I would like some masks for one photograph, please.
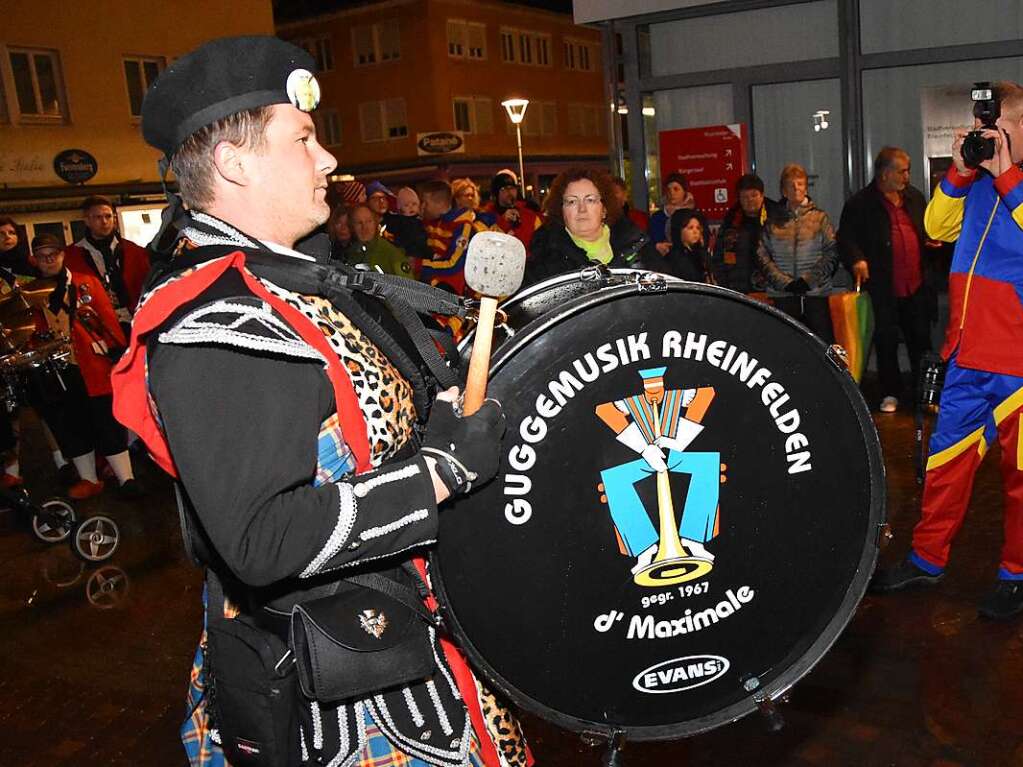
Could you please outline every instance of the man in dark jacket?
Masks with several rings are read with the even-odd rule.
[[[924,277],[923,249],[925,241],[923,218],[926,203],[921,192],[909,184],[910,158],[905,151],[896,147],[883,147],[874,161],[874,181],[847,201],[841,216],[838,239],[841,256],[846,266],[871,296],[875,318],[874,341],[882,390],[881,412],[895,412],[902,392],[902,383],[897,354],[900,327],[905,340],[915,381],[922,353],[930,350],[928,292]]]
[[[776,211],[777,203],[765,197],[763,181],[755,174],[745,174],[738,181],[736,187],[738,203],[729,210],[718,233],[712,257],[713,273],[717,284],[746,294],[763,288],[764,282],[762,276],[758,277],[756,255],[764,224]]]
[[[456,414],[454,386],[431,403],[430,388],[416,358],[424,343],[403,351],[404,337],[375,298],[331,290],[310,256],[294,250],[294,243],[327,219],[326,188],[337,160],[317,143],[311,112],[320,98],[311,55],[273,36],[216,39],[171,63],[147,91],[142,114],[143,137],[169,159],[190,215],[171,260],[155,275],[135,316],[130,348],[113,372],[114,414],[142,437],[158,465],[177,479],[188,538],[208,566],[207,634],[196,656],[183,739],[194,765],[262,763],[282,766],[378,762],[481,766],[499,761],[465,667],[423,620],[399,623],[427,588],[419,554],[438,537],[438,504],[491,478],[498,470],[503,414],[492,400],[471,416]],[[300,686],[294,676],[310,668],[307,655],[288,649],[279,617],[330,593],[332,613],[372,639],[402,624],[420,641],[415,674],[401,674],[400,664],[350,662],[334,638]],[[351,613],[341,600],[379,599],[350,578],[355,569],[402,601]],[[327,667],[357,672],[325,691],[321,671]],[[217,741],[212,732],[207,683],[213,666]],[[274,281],[255,274],[273,268]]]

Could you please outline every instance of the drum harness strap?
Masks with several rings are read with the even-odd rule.
[[[193,254],[179,246],[173,255],[160,253],[144,287],[145,293],[179,272],[239,249],[246,250],[246,266],[253,274],[289,291],[326,298],[372,340],[412,384],[417,412],[424,419],[436,390],[458,385],[458,376],[439,354],[439,344],[450,359],[457,360],[457,353],[448,333],[428,331],[419,314],[437,314],[465,318],[472,302],[447,292],[404,277],[360,270],[346,265],[307,262],[296,258],[283,258],[258,240],[205,213],[194,213],[184,218],[181,236],[203,247],[202,252]],[[326,238],[313,237],[307,242],[309,250],[323,250]],[[406,336],[412,349],[406,349],[394,336]],[[424,371],[409,352],[413,350],[425,366]],[[310,253],[314,257],[325,260],[324,254]],[[377,302],[382,303],[388,312],[383,312]]]
[[[411,384],[420,428],[425,422],[436,389],[458,385],[458,375],[441,356],[437,347],[448,341],[447,356],[457,362],[457,352],[447,333],[428,331],[419,314],[437,314],[466,317],[470,302],[446,291],[402,277],[358,270],[345,265],[316,263],[278,255],[259,242],[211,216],[199,213],[189,217],[180,236],[201,246],[195,253],[179,245],[171,258],[159,253],[143,292],[147,293],[177,274],[240,249],[246,251],[245,267],[259,278],[267,280],[287,291],[325,297],[379,347]],[[216,579],[230,572],[216,554],[182,485],[174,483],[185,551],[194,564],[207,567]],[[370,572],[346,576],[345,581],[386,594],[436,626],[438,618],[423,607],[422,600],[430,594],[415,567],[403,565],[417,591],[384,575]],[[209,609],[212,615],[221,616],[224,605],[219,582],[211,591]],[[262,623],[279,635],[284,628],[271,612],[264,615]],[[407,343],[396,340],[404,334]],[[418,444],[418,429],[412,447]]]

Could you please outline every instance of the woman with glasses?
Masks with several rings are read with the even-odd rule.
[[[545,223],[534,235],[531,246],[533,256],[527,266],[525,283],[531,284],[565,272],[575,271],[590,266],[647,268],[645,262],[649,257],[650,239],[622,212],[611,177],[600,169],[574,168],[561,173],[553,182],[545,202]]]

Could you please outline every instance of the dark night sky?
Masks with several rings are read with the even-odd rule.
[[[273,0],[273,6],[275,21],[279,23],[283,23],[340,9],[372,4],[375,0]],[[572,10],[572,0],[503,0],[506,2],[570,14]]]

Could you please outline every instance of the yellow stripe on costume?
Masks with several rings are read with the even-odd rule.
[[[1023,387],[1022,387],[1002,401],[994,410],[994,419],[997,426],[1015,411],[1023,405]]]
[[[1019,420],[1017,427],[1018,431],[1017,436],[1017,470],[1023,471],[1023,413],[1020,413]]]
[[[927,463],[927,471],[937,468],[951,461],[972,447],[973,443],[978,442],[977,450],[982,457],[986,453],[987,445],[983,435],[984,427],[982,426],[953,445],[929,457]]]
[[[945,242],[953,242],[958,239],[961,231],[964,214],[965,196],[956,198],[950,197],[943,192],[939,183],[935,188],[932,198],[925,211],[924,224],[926,233],[933,239]]]
[[[997,198],[983,233],[977,246],[975,254],[968,273],[967,280],[963,296],[963,302],[961,312],[960,331],[964,328],[974,272],[982,249],[1001,201]]]

